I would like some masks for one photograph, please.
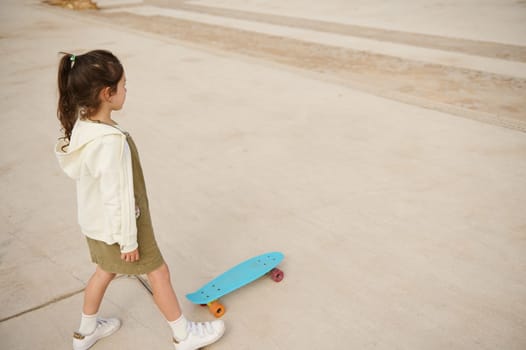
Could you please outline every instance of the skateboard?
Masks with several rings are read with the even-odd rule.
[[[235,266],[212,280],[193,293],[187,294],[187,299],[193,303],[204,306],[208,306],[209,310],[214,316],[218,318],[224,315],[226,311],[225,307],[218,301],[219,298],[236,290],[254,281],[267,274],[269,274],[272,280],[279,283],[284,277],[284,273],[276,267],[283,259],[284,255],[279,252],[271,252],[253,257]]]

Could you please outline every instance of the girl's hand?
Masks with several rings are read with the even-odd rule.
[[[140,258],[138,249],[128,253],[121,253],[121,259],[127,262],[134,262],[139,260]]]

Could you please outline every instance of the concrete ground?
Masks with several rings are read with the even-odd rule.
[[[34,0],[5,0],[0,3],[0,99],[2,107],[0,137],[1,244],[0,253],[0,349],[71,349],[71,333],[78,327],[83,288],[93,270],[83,238],[76,223],[75,186],[59,169],[52,150],[61,130],[55,117],[58,51],[80,53],[93,48],[108,48],[118,55],[126,66],[128,94],[126,107],[114,117],[136,138],[146,176],[156,234],[188,319],[212,320],[207,310],[190,304],[183,296],[241,260],[266,251],[283,251],[285,278],[279,285],[264,278],[225,298],[227,333],[212,349],[526,349],[526,133],[525,28],[526,4],[522,1],[487,1],[476,7],[473,1],[394,1],[306,1],[209,0],[205,1],[100,1],[100,12],[77,12],[46,6]],[[118,316],[124,321],[122,330],[97,344],[94,349],[170,349],[170,332],[146,289],[134,278],[122,275],[110,286],[100,314]]]

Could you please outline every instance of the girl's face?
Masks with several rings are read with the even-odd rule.
[[[124,73],[121,79],[118,83],[117,86],[117,90],[115,94],[111,96],[110,102],[113,110],[118,110],[122,109],[123,106],[125,101],[126,95],[126,77]]]

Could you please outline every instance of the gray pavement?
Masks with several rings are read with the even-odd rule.
[[[38,1],[10,1],[0,3],[0,92],[2,111],[0,174],[2,232],[0,238],[0,349],[70,349],[71,333],[78,326],[83,287],[93,270],[84,239],[77,228],[74,185],[61,172],[51,150],[60,130],[55,116],[57,52],[109,48],[121,58],[127,70],[128,92],[126,107],[114,116],[133,135],[139,147],[148,186],[156,234],[187,318],[212,319],[206,310],[188,303],[183,296],[239,261],[264,251],[281,250],[286,255],[283,267],[287,277],[278,285],[263,279],[223,299],[227,309],[225,338],[210,349],[522,349],[526,348],[526,217],[523,210],[526,199],[526,133],[386,99],[292,68],[114,24],[103,18],[40,5]],[[98,343],[93,349],[170,349],[170,332],[147,291],[134,279],[123,275],[111,285],[100,313],[120,316],[124,326],[117,334]]]

